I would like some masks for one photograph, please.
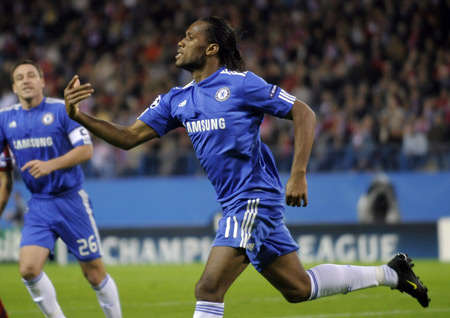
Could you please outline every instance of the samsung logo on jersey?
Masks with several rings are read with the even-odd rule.
[[[186,122],[185,124],[186,130],[187,128],[188,133],[192,133],[208,131],[214,130],[225,129],[226,127],[224,118],[216,118],[214,119],[209,119],[201,120],[190,122]]]
[[[51,147],[53,146],[53,142],[52,137],[45,137],[41,138],[30,138],[18,140],[14,140],[13,143],[14,148],[18,150],[21,149],[36,148],[47,147]]]

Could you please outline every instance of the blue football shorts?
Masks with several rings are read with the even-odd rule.
[[[224,216],[220,219],[218,228],[213,246],[227,246],[237,248],[245,248],[248,257],[251,263],[259,272],[278,257],[298,250],[299,246],[292,237],[283,220],[284,212],[284,204],[280,201],[255,198],[253,199],[239,201],[227,207],[224,211]]]
[[[52,254],[58,236],[65,242],[70,252],[80,261],[87,262],[98,258],[102,256],[101,245],[96,224],[93,215],[90,198],[85,191],[82,189],[61,195],[48,198],[40,198],[32,197],[28,203],[28,210],[24,216],[24,225],[22,231],[21,247],[31,245],[37,245],[49,249]]]

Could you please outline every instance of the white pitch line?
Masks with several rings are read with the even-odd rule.
[[[423,316],[425,312],[428,313],[439,313],[450,312],[450,308],[435,308],[431,309],[429,308],[424,311],[412,310],[396,310],[390,311],[370,312],[344,313],[336,314],[338,313],[328,314],[322,314],[303,316],[305,315],[299,316],[284,316],[270,317],[273,318],[325,318],[346,317],[359,317],[380,316],[385,317],[389,315],[407,314],[413,316],[420,315],[418,316]]]
[[[350,317],[383,317],[394,316],[402,314],[403,315],[407,314],[412,317],[415,316],[422,316],[429,313],[443,313],[450,312],[450,308],[428,308],[423,310],[401,310],[383,311],[361,312],[334,313],[328,314],[316,314],[304,316],[305,315],[297,316],[285,316],[269,317],[272,318],[327,318]],[[124,307],[141,307],[145,308],[154,307],[160,307],[195,304],[191,301],[169,301],[167,302],[152,302],[130,303],[121,306]],[[12,310],[8,312],[14,317],[26,317],[31,313],[39,313],[41,312],[37,309],[21,310]],[[66,311],[78,310],[79,311],[87,311],[99,307],[93,304],[88,306],[78,307],[65,306]],[[268,297],[264,298],[264,302],[274,302],[283,301],[285,299]],[[301,309],[301,305],[299,305],[299,312]]]

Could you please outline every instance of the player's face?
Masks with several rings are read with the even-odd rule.
[[[204,35],[204,31],[208,25],[205,21],[198,21],[194,23],[187,29],[185,38],[182,39],[178,44],[179,47],[175,58],[176,60],[176,66],[182,68],[191,72],[195,70],[201,69],[205,64],[206,60],[206,50],[208,45]]]
[[[41,99],[43,96],[43,89],[45,85],[44,79],[40,77],[38,70],[31,64],[22,64],[17,67],[14,72],[13,75],[14,82],[12,86],[14,93],[16,93],[20,100],[30,101],[34,99]]]

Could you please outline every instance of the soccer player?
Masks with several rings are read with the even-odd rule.
[[[195,288],[196,304],[194,318],[212,318],[223,317],[225,293],[250,262],[289,302],[300,302],[374,286],[386,286],[405,291],[417,299],[423,307],[428,306],[427,290],[412,271],[411,259],[404,254],[399,254],[388,264],[381,266],[346,266],[329,264],[317,266],[305,271],[296,252],[299,248],[283,222],[284,210],[283,200],[290,206],[306,206],[308,202],[306,174],[306,168],[313,142],[315,123],[315,115],[309,107],[279,87],[267,83],[261,78],[245,69],[245,65],[237,46],[235,32],[225,19],[217,17],[205,17],[195,22],[187,29],[185,37],[178,43],[178,51],[175,57],[177,66],[192,73],[193,81],[183,87],[175,87],[166,94],[161,94],[131,126],[118,125],[95,118],[79,110],[78,103],[94,94],[90,83],[81,85],[78,76],[74,76],[65,89],[66,110],[69,116],[112,145],[125,149],[129,149],[151,139],[160,137],[175,128],[184,126],[191,139],[197,156],[215,190],[223,212],[212,248],[203,273]],[[284,191],[271,153],[267,146],[261,143],[259,129],[265,113],[292,120],[295,128],[295,150],[291,172]]]
[[[60,237],[77,259],[84,275],[94,290],[105,316],[113,318],[122,316],[117,288],[113,279],[107,274],[101,257],[102,253],[98,232],[94,219],[89,196],[83,188],[83,175],[80,164],[90,159],[93,152],[91,140],[87,130],[69,118],[66,113],[63,100],[45,97],[43,91],[45,83],[41,67],[33,61],[25,60],[17,63],[13,68],[11,74],[12,88],[20,102],[0,111],[0,151],[9,145],[26,186],[32,195],[28,203],[28,210],[25,214],[20,247],[19,260],[20,274],[32,298],[46,317],[65,317],[58,303],[54,287],[43,269],[49,254],[53,252],[55,241]]]
[[[9,147],[5,147],[3,151],[0,155],[0,217],[1,217],[8,202],[12,191],[13,185],[13,169],[12,158],[10,152]]]

